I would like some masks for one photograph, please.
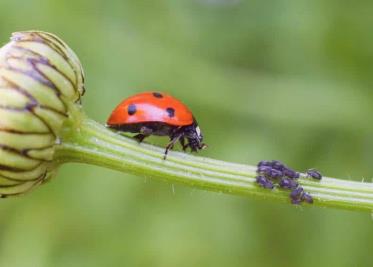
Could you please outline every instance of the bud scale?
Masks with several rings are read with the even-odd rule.
[[[70,117],[69,108],[73,102],[79,105],[81,97],[84,93],[84,74],[78,58],[68,46],[56,36],[45,32],[32,31],[28,32],[18,32],[13,34],[10,42],[0,49],[0,197],[21,194],[40,184],[50,177],[55,167],[53,162],[54,146],[59,142],[58,135],[65,120]]]

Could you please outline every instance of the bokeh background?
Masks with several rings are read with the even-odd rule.
[[[280,159],[300,171],[314,166],[329,176],[355,180],[371,180],[373,175],[373,126],[371,116],[373,112],[373,15],[373,1],[237,0],[106,0],[76,0],[72,1],[44,0],[2,0],[0,4],[0,41],[6,43],[12,31],[38,29],[53,32],[65,40],[79,56],[85,69],[88,89],[83,106],[90,117],[103,122],[120,99],[144,90],[168,91],[188,104],[198,119],[209,147],[202,155],[224,160],[253,164],[262,159]],[[158,266],[162,267],[175,266],[373,266],[373,221],[370,214],[317,208],[303,208],[203,191],[132,176],[93,166],[71,164],[63,166],[55,179],[26,196],[0,201],[0,266],[55,266]],[[150,139],[153,143],[164,145],[165,139]]]

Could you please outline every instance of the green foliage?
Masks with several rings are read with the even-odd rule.
[[[103,122],[120,99],[138,91],[153,89],[164,90],[182,99],[192,108],[200,123],[209,147],[201,154],[219,159],[253,164],[262,159],[280,159],[296,169],[317,168],[327,175],[356,180],[372,180],[373,125],[368,122],[372,111],[372,70],[373,40],[371,33],[373,4],[368,1],[350,4],[333,1],[271,1],[217,0],[109,1],[87,0],[65,1],[34,0],[26,1],[15,0],[0,2],[0,39],[4,44],[12,31],[38,29],[53,32],[63,38],[79,56],[86,72],[87,88],[84,105],[89,116]],[[160,183],[90,166],[70,165],[63,167],[57,178],[25,197],[1,201],[0,266],[249,266],[371,266],[373,227],[371,219],[365,214],[315,208],[301,210],[291,206],[267,203]],[[151,143],[163,145],[165,140],[152,138]]]

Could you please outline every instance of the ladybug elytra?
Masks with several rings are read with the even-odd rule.
[[[207,147],[202,143],[203,137],[199,127],[191,111],[179,100],[169,95],[158,92],[144,92],[132,96],[122,101],[113,111],[107,122],[108,127],[119,131],[126,132],[137,133],[134,138],[141,142],[147,137],[151,135],[164,136],[170,136],[170,141],[165,149],[164,160],[171,148],[179,141],[184,151],[189,147],[194,152]]]

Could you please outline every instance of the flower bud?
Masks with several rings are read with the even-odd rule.
[[[40,184],[50,177],[54,170],[53,157],[55,144],[59,142],[58,136],[64,121],[70,116],[69,107],[74,103],[80,103],[80,99],[84,92],[84,74],[78,58],[68,46],[56,36],[45,32],[32,31],[28,32],[17,32],[12,35],[11,41],[0,49],[0,197],[23,193]]]

